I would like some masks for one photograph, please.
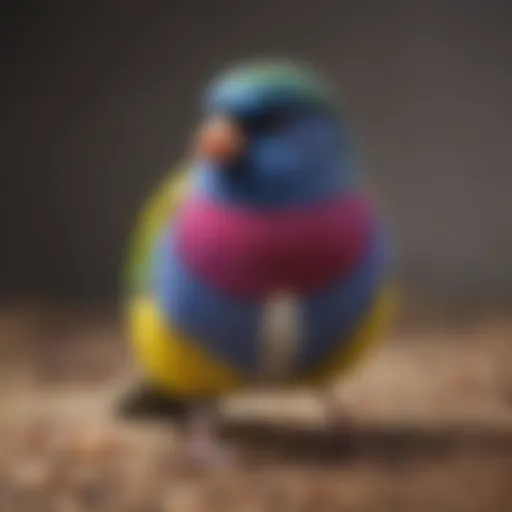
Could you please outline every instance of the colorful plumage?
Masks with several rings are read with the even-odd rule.
[[[390,288],[387,241],[381,220],[363,189],[344,117],[331,90],[310,71],[287,63],[248,64],[223,74],[207,88],[204,100],[205,121],[197,139],[195,159],[170,175],[145,205],[136,228],[127,271],[127,312],[136,355],[151,382],[173,396],[196,398],[210,397],[254,383],[277,382],[289,383],[320,382],[338,375],[372,342],[379,338],[388,324],[393,304]]]

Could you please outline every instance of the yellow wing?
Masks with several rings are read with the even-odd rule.
[[[326,381],[340,376],[356,366],[376,343],[384,339],[389,333],[398,315],[399,305],[399,293],[395,283],[388,283],[381,289],[365,319],[356,331],[349,343],[341,343],[339,347],[323,365],[310,382]]]
[[[186,194],[192,180],[192,173],[190,165],[183,165],[175,171],[170,173],[159,187],[152,193],[139,212],[130,240],[122,277],[124,292],[130,296],[146,292],[152,276],[154,250],[162,231],[169,220],[176,212]]]
[[[193,175],[189,166],[184,166],[177,171],[170,174],[148,199],[141,210],[134,228],[125,268],[124,281],[126,295],[123,307],[124,325],[133,346],[135,358],[153,384],[168,392],[185,396],[215,395],[240,386],[242,379],[232,369],[217,361],[209,354],[204,353],[171,323],[166,320],[160,311],[157,303],[150,294],[155,249],[162,232],[168,225],[169,219],[175,215],[190,187]]]

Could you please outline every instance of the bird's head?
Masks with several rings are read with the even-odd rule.
[[[332,92],[324,82],[309,70],[289,63],[278,62],[246,65],[231,70],[217,78],[205,92],[204,119],[197,135],[195,149],[199,164],[201,186],[208,193],[229,201],[265,207],[282,207],[314,202],[339,192],[351,182],[350,146],[343,121]]]

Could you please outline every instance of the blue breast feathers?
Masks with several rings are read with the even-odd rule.
[[[221,290],[211,288],[194,276],[179,257],[173,247],[172,236],[165,235],[160,243],[156,257],[155,294],[168,320],[214,358],[229,364],[250,379],[257,376],[260,368],[260,323],[264,304],[228,295]],[[310,296],[298,298],[300,329],[299,351],[293,365],[293,373],[297,376],[305,375],[312,371],[351,336],[368,312],[381,287],[387,265],[386,245],[381,232],[375,234],[373,245],[350,276],[337,281],[320,293]]]

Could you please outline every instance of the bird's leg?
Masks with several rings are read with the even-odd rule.
[[[214,404],[210,402],[203,402],[195,405],[188,418],[186,426],[187,446],[187,454],[190,462],[202,466],[213,467],[217,467],[225,464],[231,460],[231,455],[225,446],[222,445],[217,434],[217,427],[218,411]]]
[[[183,397],[174,397],[156,388],[147,382],[139,381],[130,391],[125,394],[117,404],[116,413],[124,419],[163,420],[168,419],[173,420],[183,427],[186,439],[184,459],[186,464],[190,463],[201,466],[218,466],[226,462],[230,455],[218,441],[216,429],[218,416],[216,408],[212,401],[206,401],[194,404],[191,399]]]

